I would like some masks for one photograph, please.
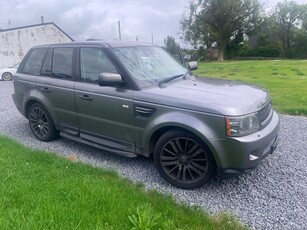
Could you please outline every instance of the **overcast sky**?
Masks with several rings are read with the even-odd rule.
[[[0,27],[4,29],[17,27],[40,23],[43,15],[45,22],[54,22],[75,40],[84,40],[90,38],[96,38],[112,40],[119,38],[118,27],[118,22],[120,20],[122,40],[136,40],[137,35],[140,42],[141,41],[151,42],[152,34],[155,43],[162,45],[164,38],[168,35],[172,36],[179,40],[180,25],[179,22],[190,1],[188,0],[48,0],[44,1],[40,0],[0,0]],[[279,0],[260,0],[266,4],[266,9],[275,5]],[[307,0],[295,0],[301,4],[307,4]]]

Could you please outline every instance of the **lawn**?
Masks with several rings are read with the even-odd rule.
[[[242,81],[258,85],[266,89],[271,95],[274,107],[279,112],[294,115],[307,115],[307,60],[261,60],[257,61],[236,61],[214,62],[200,62],[198,70],[193,73],[200,76],[207,76]]]
[[[58,157],[54,154],[27,148],[7,138],[0,136],[0,163],[1,167],[0,174],[0,229],[244,229],[233,218],[225,214],[210,216],[199,209],[177,204],[171,197],[160,194],[154,191],[145,191],[141,185],[135,185],[129,181],[118,177],[116,173],[92,167],[81,163],[75,162],[73,157],[66,159]]]

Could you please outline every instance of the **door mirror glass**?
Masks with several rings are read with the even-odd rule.
[[[197,70],[198,69],[198,65],[197,61],[190,61],[192,62],[188,62],[188,67],[190,71]]]

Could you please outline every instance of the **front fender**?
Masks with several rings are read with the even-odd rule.
[[[137,140],[140,140],[139,144],[144,147],[145,155],[149,155],[150,151],[149,147],[152,139],[156,133],[160,133],[160,130],[168,130],[172,128],[180,128],[192,133],[201,139],[209,148],[218,162],[218,159],[214,145],[212,144],[212,140],[220,139],[225,137],[225,125],[224,120],[226,119],[222,116],[218,115],[207,114],[199,112],[181,111],[171,111],[154,117],[144,128],[142,136],[136,136]],[[138,132],[135,133],[138,134]]]

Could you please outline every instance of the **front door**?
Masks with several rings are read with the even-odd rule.
[[[80,132],[80,136],[88,141],[90,141],[112,149],[130,152],[134,152],[134,123],[133,102],[132,97],[133,91],[129,89],[98,85],[98,77],[100,73],[105,72],[117,73],[117,70],[110,60],[105,54],[101,48],[97,47],[90,47],[86,48],[80,48],[80,81],[75,83],[75,100],[78,117]]]

